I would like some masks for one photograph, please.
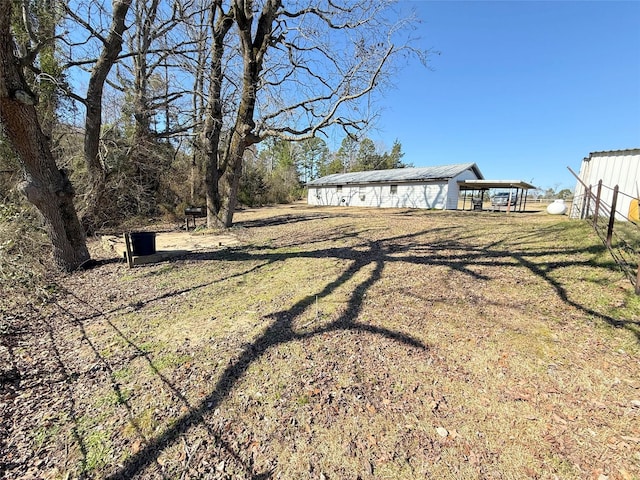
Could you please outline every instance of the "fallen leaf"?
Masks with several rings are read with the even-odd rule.
[[[552,416],[553,419],[555,423],[559,423],[565,425],[567,424],[567,421],[558,415],[554,413]]]
[[[135,440],[131,446],[131,450],[132,454],[135,454],[139,452],[141,448],[141,440],[137,439],[138,440]]]

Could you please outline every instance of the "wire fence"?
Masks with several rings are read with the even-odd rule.
[[[634,287],[636,294],[640,295],[640,225],[638,221],[638,197],[619,191],[618,185],[611,187],[603,184],[601,179],[596,186],[587,186],[576,176],[584,188],[584,194],[576,196],[572,204],[572,211],[570,216],[590,223],[622,271]],[[625,211],[619,206],[623,204],[631,207]],[[635,210],[635,216],[630,213]]]

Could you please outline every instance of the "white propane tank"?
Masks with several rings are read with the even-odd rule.
[[[547,213],[549,214],[556,215],[562,215],[566,213],[567,209],[567,207],[564,200],[562,199],[557,199],[552,202],[552,203],[548,205],[547,209]]]

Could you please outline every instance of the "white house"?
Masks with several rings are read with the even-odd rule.
[[[592,194],[596,195],[597,185],[602,179],[601,201],[608,206],[612,205],[613,189],[617,184],[619,191],[616,206],[617,220],[625,220],[629,215],[632,202],[637,206],[637,200],[640,196],[640,149],[629,149],[625,150],[594,152],[589,154],[582,162],[579,175],[579,179],[576,184],[573,206],[570,215],[574,218],[581,218],[588,213],[592,214],[593,212],[586,212],[587,203],[583,201],[587,189],[591,187]],[[589,208],[593,209],[593,204]]]
[[[415,208],[456,210],[458,206],[459,181],[484,179],[475,163],[468,163],[420,168],[407,168],[333,174],[308,182],[308,205],[342,206]]]

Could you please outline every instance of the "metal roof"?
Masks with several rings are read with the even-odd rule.
[[[636,148],[634,149],[627,149],[615,150],[603,151],[591,152],[587,158],[587,160],[594,156],[599,156],[622,155],[634,155],[640,153],[640,149]]]
[[[354,172],[328,175],[311,181],[306,184],[310,186],[329,185],[362,184],[371,183],[424,181],[447,180],[453,178],[467,170],[472,170],[478,178],[482,179],[483,177],[480,171],[475,163],[466,163],[464,164],[458,164],[428,167],[414,168],[407,168]]]
[[[533,189],[537,189],[537,187],[529,183],[518,180],[466,180],[457,182],[461,190],[483,190],[493,188],[519,188],[524,190]]]

